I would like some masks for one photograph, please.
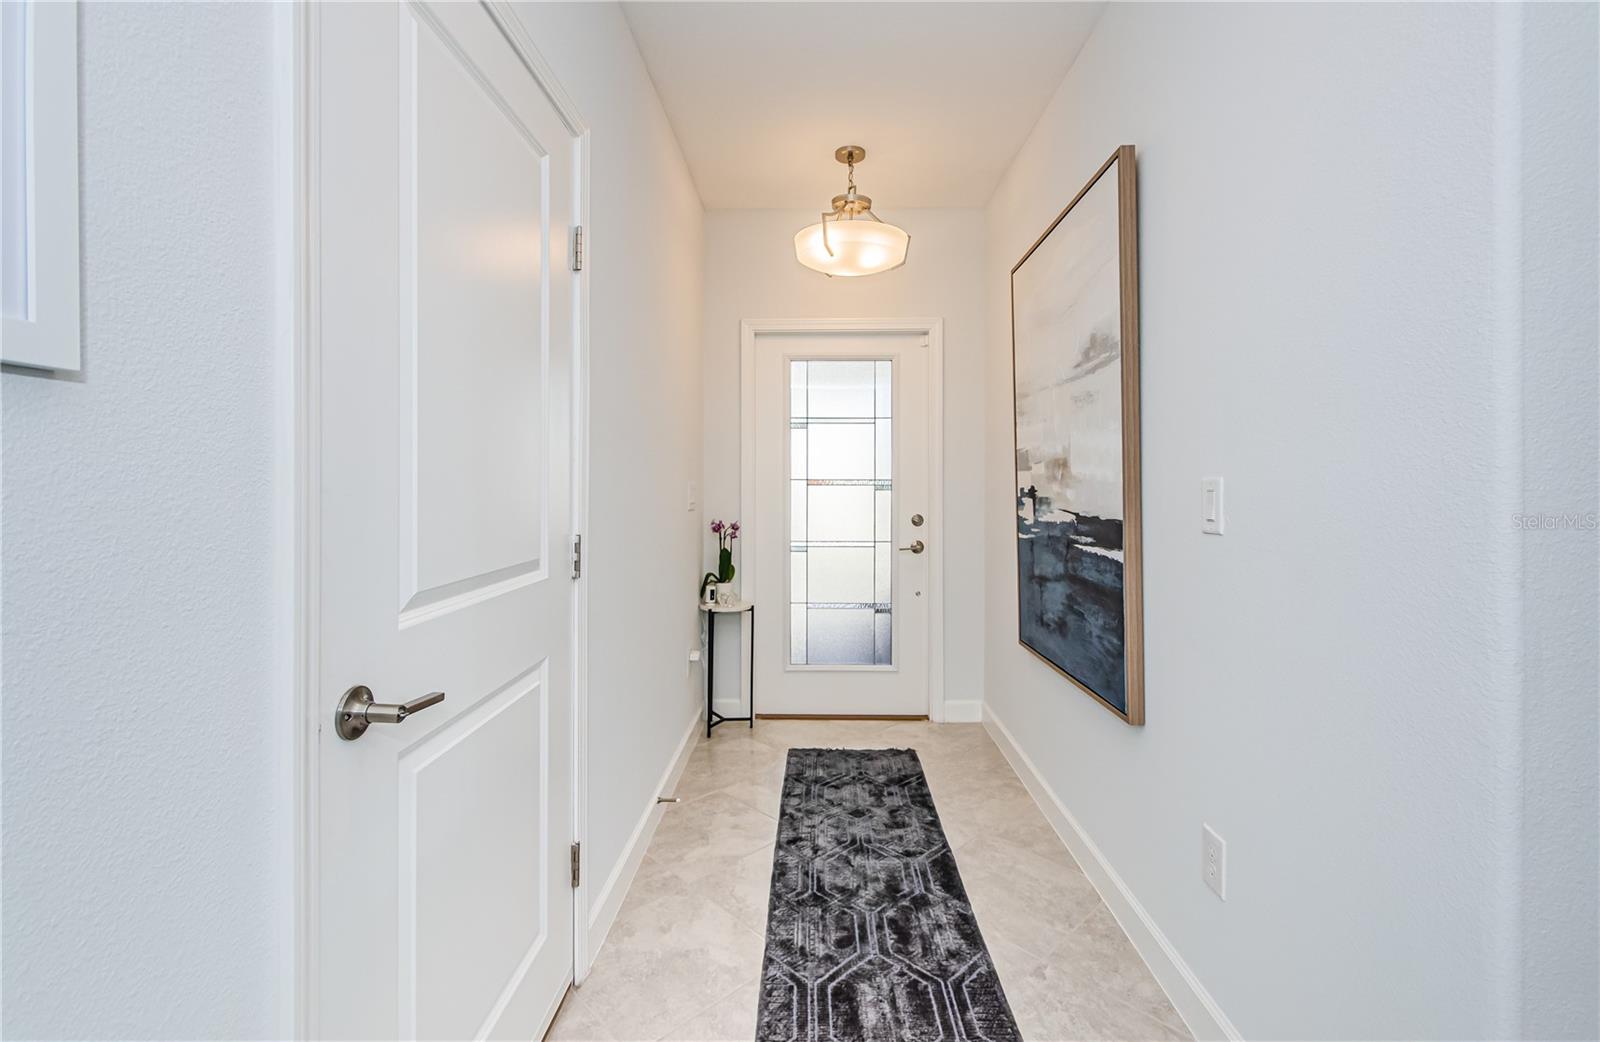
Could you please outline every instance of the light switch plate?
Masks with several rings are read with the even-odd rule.
[[[698,508],[698,486],[696,482],[691,481],[687,483],[686,498],[686,510],[692,512]]]
[[[1223,481],[1221,477],[1202,478],[1202,532],[1208,534],[1223,535],[1224,529]]]
[[[1215,892],[1220,899],[1226,901],[1226,842],[1208,825],[1203,824],[1202,843],[1202,878],[1206,885]]]

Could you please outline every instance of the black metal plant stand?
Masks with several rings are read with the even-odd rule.
[[[742,602],[732,606],[709,605],[702,603],[699,608],[707,617],[706,688],[706,736],[710,738],[713,727],[725,722],[748,722],[753,730],[754,710],[754,668],[753,664],[754,634],[754,603]],[[751,632],[749,667],[751,698],[750,715],[743,717],[727,717],[715,711],[713,707],[714,684],[715,624],[718,615],[736,615],[749,614],[749,625]]]

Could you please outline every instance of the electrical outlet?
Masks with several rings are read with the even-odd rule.
[[[1226,842],[1208,825],[1203,824],[1202,843],[1202,877],[1205,884],[1217,894],[1220,899],[1226,900]]]

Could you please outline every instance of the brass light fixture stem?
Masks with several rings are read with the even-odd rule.
[[[840,220],[855,220],[858,214],[864,213],[881,223],[881,219],[871,211],[871,199],[858,193],[854,178],[854,165],[866,158],[865,148],[858,145],[848,145],[836,149],[835,160],[847,166],[847,192],[832,199],[832,211],[821,214],[823,247],[831,258],[835,255],[828,238],[827,228],[830,217],[836,222]]]

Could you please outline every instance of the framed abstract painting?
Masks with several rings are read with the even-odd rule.
[[[1135,148],[1124,144],[1107,160],[1011,270],[1012,301],[1019,635],[1021,644],[1130,725],[1144,723],[1139,411],[1140,392]]]

